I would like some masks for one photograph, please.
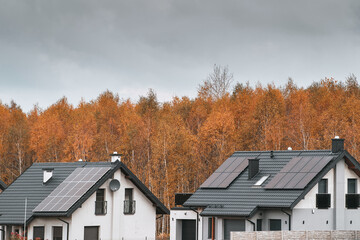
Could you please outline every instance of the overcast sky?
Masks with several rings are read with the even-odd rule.
[[[174,96],[196,96],[198,86],[212,70],[214,64],[227,65],[236,82],[244,83],[248,81],[254,86],[258,81],[264,84],[274,83],[278,86],[284,85],[288,77],[292,77],[299,86],[306,86],[325,77],[332,77],[344,81],[352,72],[360,79],[360,0],[304,0],[298,1],[286,0],[280,1],[236,0],[232,1],[206,0],[151,0],[112,0],[70,0],[0,0],[0,98],[3,103],[9,103],[11,99],[17,102],[27,113],[36,103],[43,109],[54,103],[64,95],[75,107],[82,98],[88,101],[96,98],[99,94],[107,89],[119,94],[122,99],[131,98],[135,103],[141,95],[145,95],[149,88],[153,88],[161,101],[168,101]]]

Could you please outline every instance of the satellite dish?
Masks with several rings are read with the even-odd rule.
[[[120,187],[120,182],[116,179],[112,179],[110,182],[109,186],[111,191],[113,192],[117,191]]]

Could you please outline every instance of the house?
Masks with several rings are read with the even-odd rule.
[[[219,167],[197,190],[194,194],[176,199],[178,204],[184,206],[171,209],[170,220],[171,240],[191,239],[229,239],[230,231],[266,231],[289,230],[360,230],[360,217],[359,200],[360,186],[359,182],[360,170],[360,164],[344,148],[344,139],[334,138],[332,142],[332,150],[300,151],[268,151],[236,152]]]
[[[126,166],[121,160],[119,154],[113,153],[111,162],[80,162],[35,163],[19,176],[0,196],[0,225],[5,229],[3,239],[10,239],[11,233],[17,232],[23,235],[25,230],[29,239],[49,239],[79,240],[84,239],[88,240],[103,239],[155,239],[156,225],[156,217],[165,214],[169,214],[169,211],[156,197]]]

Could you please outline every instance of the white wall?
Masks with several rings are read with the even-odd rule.
[[[259,210],[250,220],[255,223],[255,227],[258,227],[256,226],[257,222],[257,219],[262,219],[262,231],[269,231],[270,229],[269,222],[270,224],[270,219],[280,219],[281,221],[281,229],[284,230],[289,230],[289,216],[285,213],[280,210]],[[253,226],[250,222],[246,221],[246,231],[253,231]]]
[[[305,196],[294,208],[295,209],[316,209],[316,195],[318,192],[318,184],[316,184]],[[328,180],[328,193],[331,194],[331,208],[334,208],[334,198],[335,200],[334,193],[334,176],[335,172],[332,168],[323,178]]]
[[[114,178],[119,180],[121,185],[119,190],[115,192],[111,192],[109,188],[110,179],[105,182],[100,188],[105,189],[105,201],[107,201],[107,215],[95,215],[95,208],[96,192],[83,203],[81,207],[76,210],[69,219],[63,218],[70,223],[70,232],[69,239],[74,240],[80,240],[84,238],[84,226],[99,226],[99,236],[101,240],[141,240],[146,238],[149,240],[155,239],[156,229],[156,208],[148,198],[143,195],[141,191],[137,189],[135,185],[118,170],[114,175]],[[52,239],[52,226],[63,226],[63,231],[66,231],[66,224],[54,218],[35,218],[29,226],[29,237],[32,237],[32,226],[45,226],[45,239]],[[134,215],[124,215],[123,210],[125,194],[125,188],[133,188],[133,198],[136,202],[136,210]],[[63,239],[66,240],[66,232],[63,232]]]
[[[29,224],[28,229],[28,239],[31,240],[33,239],[33,227],[36,226],[44,226],[45,234],[45,239],[52,239],[53,235],[53,227],[58,226],[63,228],[63,239],[65,240],[67,235],[67,225],[63,222],[61,221],[57,218],[50,217],[48,218],[36,218]],[[68,222],[71,222],[71,219],[67,218],[62,218],[60,219],[64,220]]]
[[[330,170],[323,178],[328,179],[328,191],[331,195],[331,207],[328,209],[316,209],[316,195],[318,192],[318,184],[316,184],[294,208],[292,214],[292,230],[333,230],[337,229],[342,230],[356,230],[360,229],[360,220],[358,220],[358,216],[360,216],[360,209],[347,209],[345,206],[345,195],[347,192],[347,178],[357,178],[357,190],[360,194],[360,188],[359,177],[346,165],[344,160],[342,160],[337,163],[336,167]]]
[[[175,209],[177,210],[172,209],[170,212],[170,240],[181,240],[182,238],[182,220],[196,220],[197,214],[193,211],[185,208],[183,209]],[[198,232],[199,236],[198,240],[202,239],[203,225],[203,221],[205,218],[200,217],[198,227],[199,227]]]

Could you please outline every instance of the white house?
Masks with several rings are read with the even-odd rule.
[[[332,142],[332,150],[300,151],[290,151],[236,152],[219,167],[200,187],[194,194],[188,196],[188,199],[178,200],[177,204],[185,206],[173,208],[170,215],[171,240],[214,239],[229,239],[230,231],[266,231],[289,230],[360,230],[360,217],[359,200],[360,186],[359,182],[360,170],[360,165],[344,148],[344,139],[334,138]]]
[[[169,214],[169,211],[151,192],[120,160],[120,155],[113,153],[111,162],[85,162],[61,163],[35,163],[13,182],[0,196],[0,223],[5,229],[4,235],[5,239],[9,239],[12,233],[18,232],[23,236],[26,228],[28,239],[79,240],[83,239],[88,240],[116,240],[155,239],[156,229],[156,217],[165,214]]]

